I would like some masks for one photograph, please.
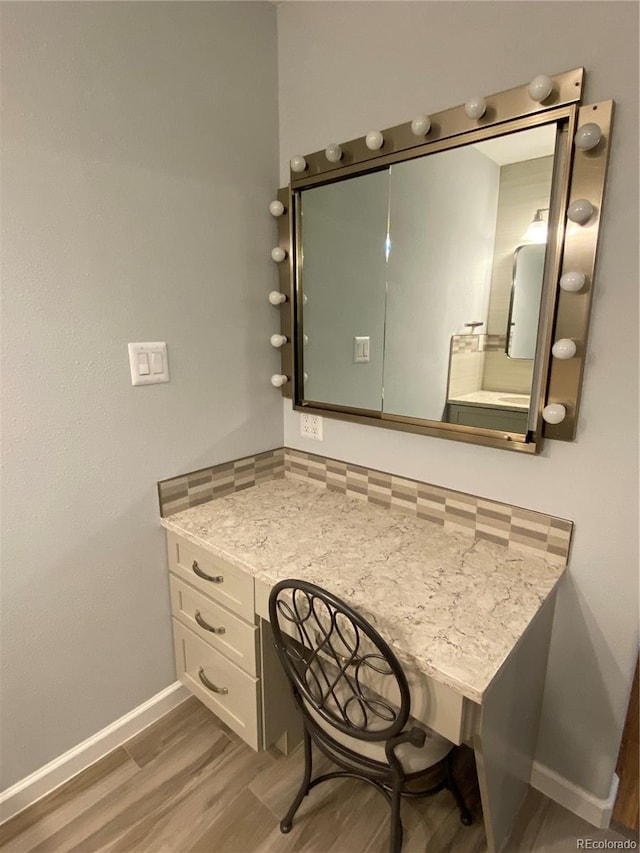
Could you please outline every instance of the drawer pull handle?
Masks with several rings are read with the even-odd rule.
[[[200,667],[198,674],[201,681],[204,686],[212,692],[225,695],[229,692],[228,688],[224,687],[219,687],[210,682],[204,673],[204,669]]]
[[[226,629],[223,627],[215,627],[211,626],[202,618],[199,610],[196,610],[194,616],[195,620],[200,627],[214,634],[220,635],[225,633]]]
[[[210,582],[216,583],[218,584],[222,583],[224,579],[222,575],[216,576],[211,576],[205,573],[199,566],[197,560],[193,560],[192,569],[195,574],[201,578]]]

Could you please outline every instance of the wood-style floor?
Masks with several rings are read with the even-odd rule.
[[[195,699],[191,699],[55,792],[0,827],[1,853],[93,853],[98,850],[113,853],[336,853],[386,853],[388,846],[388,808],[381,795],[365,784],[346,779],[321,784],[301,805],[290,835],[282,835],[277,827],[299,783],[303,758],[298,748],[288,758],[274,750],[257,755]],[[486,847],[472,752],[466,749],[460,754],[457,775],[475,817],[472,827],[462,827],[450,793],[445,790],[427,800],[403,802],[404,853],[482,853]],[[509,849],[513,853],[563,853],[577,848],[577,838],[624,841],[625,837],[611,830],[596,829],[532,790],[519,817]]]

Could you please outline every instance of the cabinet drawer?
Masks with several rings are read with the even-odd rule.
[[[227,563],[200,547],[168,531],[167,535],[169,568],[172,572],[251,623],[255,622],[254,607],[253,578],[251,574]]]
[[[259,680],[244,672],[193,633],[174,618],[174,642],[177,672],[180,681],[226,724],[256,751],[260,748],[259,727]]]
[[[256,635],[258,629],[253,625],[245,622],[225,608],[171,574],[170,579],[172,610],[174,616],[194,633],[214,648],[221,652],[234,663],[252,676],[257,675]]]

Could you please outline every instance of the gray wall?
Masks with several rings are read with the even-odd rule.
[[[311,189],[302,194],[303,272],[302,277],[305,300],[303,307],[303,327],[309,343],[303,349],[304,373],[308,376],[304,386],[306,400],[380,411],[382,404],[382,391],[386,277],[385,244],[387,234],[389,171],[384,170],[348,181]],[[370,361],[354,363],[354,336],[370,337]]]
[[[265,297],[276,282],[269,254],[276,232],[266,208],[278,184],[276,10],[268,3],[46,3],[2,3],[3,378],[4,432],[2,591],[2,789],[139,705],[174,681],[167,573],[155,491],[155,480],[282,444],[282,405],[268,379],[280,362],[268,342],[275,316]],[[132,388],[127,359],[127,341],[167,340],[171,373],[170,384]]]
[[[278,7],[281,180],[287,180],[286,162],[294,154],[317,150],[330,140],[343,141],[409,120],[418,113],[435,112],[463,102],[476,93],[494,93],[526,82],[537,74],[586,67],[586,101],[614,98],[617,102],[609,183],[603,219],[595,300],[578,436],[574,443],[548,442],[541,456],[534,457],[325,419],[323,445],[299,437],[299,415],[285,402],[286,444],[571,519],[576,525],[569,573],[561,587],[556,614],[538,752],[539,761],[600,798],[608,795],[626,708],[638,639],[638,493],[637,489],[638,415],[638,181],[638,5],[631,2],[556,2],[544,5],[551,17],[535,2],[365,2],[287,2]]]

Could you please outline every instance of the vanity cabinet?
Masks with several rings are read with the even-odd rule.
[[[253,599],[253,578],[247,573],[225,563],[203,549],[169,532],[167,536],[175,655],[179,680],[226,724],[257,751],[262,745],[259,632],[255,622]]]
[[[487,429],[493,429],[519,433],[526,433],[527,429],[528,411],[517,411],[505,408],[498,409],[489,407],[472,405],[465,403],[454,403],[448,402],[447,407],[446,421],[450,423]]]

